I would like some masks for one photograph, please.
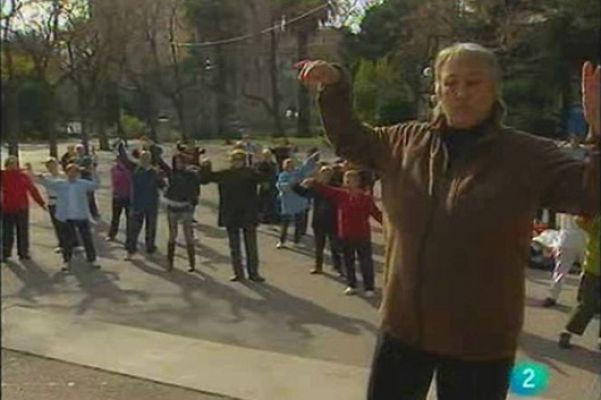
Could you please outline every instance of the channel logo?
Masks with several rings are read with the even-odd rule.
[[[547,366],[542,364],[529,362],[523,362],[515,365],[511,372],[510,389],[513,394],[520,396],[535,396],[540,394],[547,390],[549,383],[549,370]]]

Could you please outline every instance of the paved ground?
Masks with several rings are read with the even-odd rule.
[[[184,248],[179,248],[176,270],[171,273],[165,272],[166,223],[164,214],[159,215],[159,240],[160,254],[150,257],[141,254],[131,264],[121,260],[125,253],[121,243],[105,243],[104,238],[110,213],[110,196],[108,176],[111,154],[102,152],[100,171],[103,182],[98,197],[103,219],[96,227],[96,241],[103,269],[97,272],[88,271],[84,265],[76,265],[73,275],[59,273],[60,257],[52,252],[56,244],[48,217],[36,205],[32,209],[32,262],[11,262],[2,268],[2,306],[19,304],[46,311],[81,315],[103,321],[229,344],[364,367],[369,365],[378,325],[377,299],[369,300],[362,297],[347,298],[342,294],[343,284],[334,275],[314,276],[307,274],[312,265],[311,236],[302,248],[291,250],[275,250],[276,234],[270,227],[261,227],[259,238],[262,274],[269,280],[265,285],[229,283],[227,279],[231,273],[225,233],[216,226],[217,191],[214,186],[203,187],[202,203],[197,212],[197,229],[200,270],[194,274],[188,274]],[[601,357],[595,347],[599,321],[595,321],[583,337],[575,340],[577,347],[569,352],[558,350],[555,341],[575,301],[577,278],[570,277],[560,307],[550,310],[539,308],[539,300],[544,297],[548,278],[546,273],[528,271],[526,321],[518,359],[534,360],[548,365],[552,374],[548,397],[559,400],[598,399]],[[47,154],[48,150],[32,145],[23,147],[22,159],[33,163],[37,170],[44,167],[39,163]],[[378,268],[382,265],[383,249],[381,231],[374,226],[375,257]],[[223,164],[224,146],[212,145],[207,150],[218,166]]]
[[[226,398],[213,395],[208,395],[182,388],[165,385],[79,366],[13,351],[2,350],[1,360],[2,366],[2,395],[4,399],[11,400],[135,400],[163,400],[167,399],[188,400],[226,400]]]

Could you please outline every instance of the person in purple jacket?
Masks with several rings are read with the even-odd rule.
[[[129,215],[129,211],[131,188],[132,180],[131,171],[119,159],[115,159],[115,163],[111,169],[112,197],[112,217],[109,232],[106,241],[114,241],[118,231],[122,212],[125,211],[126,223],[126,232],[128,227]]]

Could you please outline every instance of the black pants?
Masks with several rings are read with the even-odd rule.
[[[278,192],[275,187],[269,187],[260,189],[259,194],[259,214],[260,222],[266,224],[274,224],[278,223],[280,219],[279,215],[278,204],[278,197],[277,199]]]
[[[288,230],[290,224],[293,220],[295,227],[294,238],[294,243],[298,243],[303,235],[302,231],[303,225],[304,212],[301,212],[294,215],[283,215],[282,218],[280,241],[282,244],[286,242]]]
[[[62,253],[64,262],[70,262],[72,258],[73,249],[77,243],[77,234],[78,232],[83,243],[86,255],[86,259],[90,262],[94,262],[96,259],[96,253],[91,233],[90,221],[86,220],[68,220],[64,222],[60,222],[61,237]]]
[[[310,210],[308,209],[304,211],[301,223],[301,231],[300,229],[301,236],[302,236],[306,235],[308,227],[309,221],[309,214]]]
[[[17,244],[17,250],[19,257],[29,257],[29,209],[25,209],[20,211],[12,213],[2,213],[2,222],[3,226],[2,235],[3,258],[7,258],[11,256],[16,234]]]
[[[387,334],[383,334],[378,340],[373,361],[368,391],[367,400],[425,400],[435,371],[438,400],[504,400],[507,395],[510,378],[510,372],[513,366],[514,358],[486,361],[466,361],[453,358],[435,355],[412,348]]]
[[[112,200],[112,214],[110,227],[108,235],[111,238],[115,238],[117,234],[120,222],[121,215],[123,211],[125,211],[126,223],[126,233],[129,219],[129,205],[130,203],[128,198],[124,198],[116,196],[114,196]]]
[[[573,309],[568,323],[565,330],[578,335],[582,335],[590,322],[594,317],[595,313],[599,312],[601,301],[600,302],[601,290],[601,282],[600,277],[585,271],[582,275],[578,291],[578,303],[575,309]],[[600,325],[599,337],[601,338],[601,323]]]
[[[158,209],[151,209],[153,210],[137,211],[132,210],[130,213],[129,227],[126,242],[126,248],[128,253],[132,254],[136,252],[138,239],[143,223],[145,226],[145,239],[146,251],[150,253],[154,252],[156,248],[155,242],[156,236]]]
[[[241,278],[244,277],[244,270],[242,264],[241,241],[241,232],[243,233],[246,257],[246,266],[248,275],[250,278],[257,277],[259,264],[257,237],[256,226],[242,228],[238,227],[226,227],[228,235],[233,270],[235,275]]]
[[[313,229],[315,241],[315,253],[316,269],[321,270],[323,266],[324,252],[326,244],[326,241],[329,242],[334,269],[338,271],[342,271],[342,263],[341,244],[339,239],[332,232],[321,229],[317,226],[314,226]]]
[[[94,219],[98,219],[100,216],[99,210],[97,204],[95,197],[95,193],[96,192],[92,191],[88,193],[88,200],[90,213]]]
[[[352,241],[343,239],[342,244],[346,276],[348,286],[352,288],[357,288],[357,281],[355,271],[355,260],[357,255],[363,280],[364,288],[366,290],[374,290],[374,269],[372,253],[372,246],[370,238],[365,240],[358,240]]]

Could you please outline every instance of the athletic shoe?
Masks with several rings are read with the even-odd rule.
[[[558,344],[560,348],[564,349],[568,349],[572,347],[570,342],[571,338],[571,334],[567,332],[562,332],[560,335]]]
[[[62,253],[62,249],[61,247],[57,247],[54,249],[54,253],[57,254],[58,254]]]
[[[255,276],[249,277],[249,280],[256,282],[265,282],[265,278],[259,275],[257,275]]]
[[[276,245],[277,250],[278,249],[282,249],[287,247],[286,246],[284,243],[280,242],[279,241]]]
[[[356,289],[351,287],[348,287],[344,290],[344,294],[348,296],[351,296],[356,294]]]

